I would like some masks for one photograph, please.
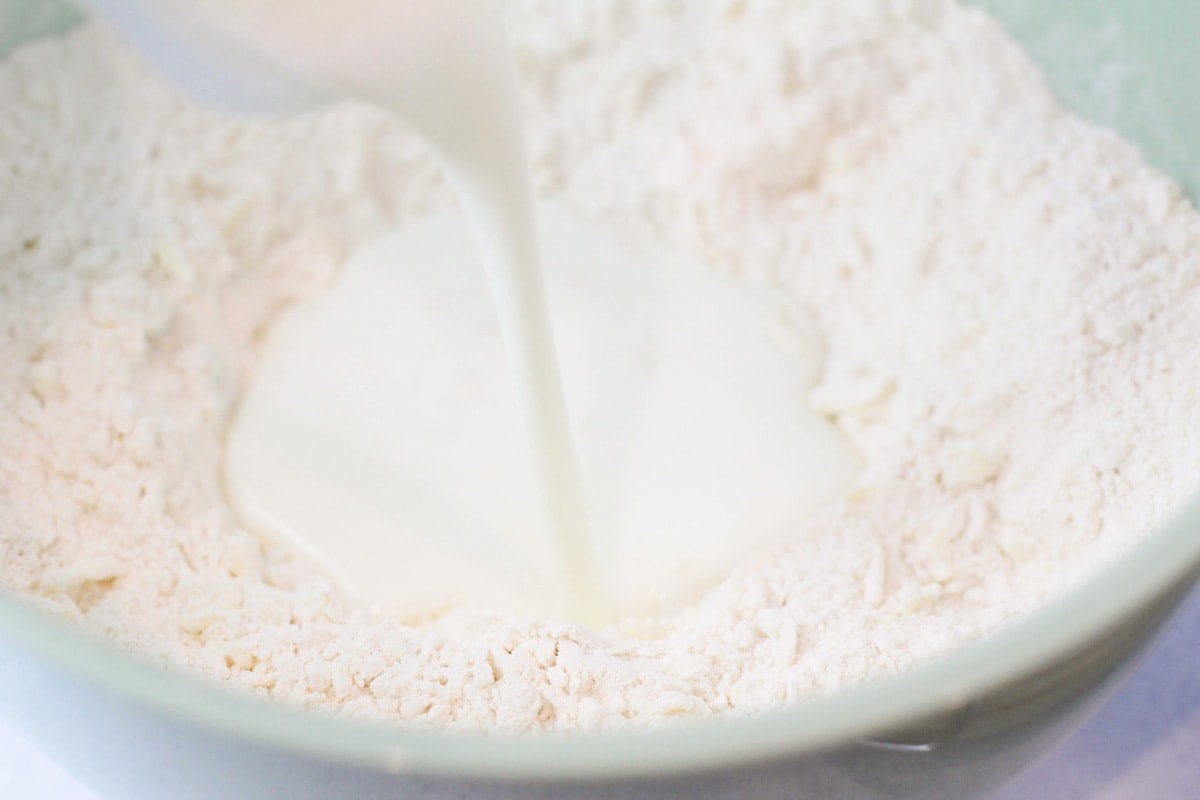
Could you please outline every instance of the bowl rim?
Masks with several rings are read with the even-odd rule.
[[[272,702],[204,677],[172,671],[84,633],[10,595],[0,595],[0,633],[48,665],[153,713],[255,743],[300,753],[329,762],[397,774],[508,780],[586,779],[659,776],[745,765],[832,748],[964,703],[1067,657],[1139,610],[1200,574],[1200,496],[1194,496],[1169,520],[1132,549],[1059,598],[1028,615],[923,665],[829,696],[754,715],[693,719],[636,729],[592,731],[564,734],[480,733],[401,726],[378,721],[335,718]]]

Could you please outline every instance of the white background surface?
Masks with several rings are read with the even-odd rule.
[[[1187,800],[1200,797],[1200,591],[1196,591],[1122,690],[1103,710],[1070,739],[998,793],[992,800],[1027,800],[1032,797],[1059,800]],[[0,721],[0,797],[4,800],[100,800],[48,761],[13,730]]]

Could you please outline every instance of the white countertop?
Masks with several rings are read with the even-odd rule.
[[[1072,737],[999,792],[992,800],[1026,800],[1030,798],[1060,798],[1064,800],[1138,800],[1148,797],[1171,800],[1200,797],[1200,591],[1196,591],[1178,613],[1163,636],[1123,688],[1103,710]],[[30,746],[17,732],[0,722],[0,798],[7,800],[100,800]]]
[[[1190,800],[1200,797],[1200,590],[1195,590],[1119,693],[1079,731],[995,795],[993,800],[1027,800],[1032,797],[1089,800]]]

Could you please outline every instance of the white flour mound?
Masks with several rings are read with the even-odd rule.
[[[752,711],[839,689],[931,657],[1042,604],[1133,545],[1189,493],[1200,470],[1200,219],[1174,184],[1147,167],[1132,146],[1063,112],[1025,56],[988,17],[945,2],[600,2],[520,4],[512,10],[538,189],[587,217],[648,232],[721,268],[780,283],[812,305],[829,344],[827,371],[811,399],[846,431],[868,466],[847,500],[797,527],[791,541],[744,565],[697,605],[669,618],[628,623],[604,631],[502,618],[422,630],[375,617],[348,602],[318,570],[239,527],[218,485],[222,436],[264,330],[280,310],[326,286],[356,244],[449,201],[427,152],[384,114],[353,105],[284,123],[234,121],[189,105],[161,86],[100,26],[21,50],[0,67],[0,575],[4,587],[144,655],[300,705],[421,723],[518,730],[610,726],[672,715]]]

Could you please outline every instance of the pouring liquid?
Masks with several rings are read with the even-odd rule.
[[[834,429],[803,406],[802,394],[815,377],[820,356],[795,308],[785,313],[792,353],[773,346],[767,333],[770,308],[742,288],[716,284],[696,265],[673,266],[669,253],[645,256],[603,244],[610,235],[557,215],[548,230],[557,241],[558,330],[572,340],[574,430],[569,418],[547,306],[513,74],[496,6],[483,0],[329,3],[324,0],[187,0],[198,25],[265,58],[325,96],[357,96],[390,108],[413,125],[435,149],[454,188],[488,288],[448,292],[446,283],[480,272],[462,247],[461,223],[434,223],[360,256],[328,298],[281,324],[230,433],[225,474],[230,499],[248,523],[306,546],[368,602],[415,622],[456,610],[575,619],[596,627],[623,615],[660,613],[693,599],[743,556],[846,488],[857,468],[856,458]],[[504,387],[493,376],[464,381],[452,364],[497,362],[471,332],[488,293],[511,377]],[[425,320],[425,326],[384,335],[390,320]],[[517,418],[523,423],[524,442],[505,439]],[[575,443],[586,446],[583,481]],[[583,254],[600,255],[575,272]],[[605,290],[609,305],[594,311]]]
[[[336,4],[314,0],[260,0],[244,4],[221,0],[192,0],[193,13],[211,30],[260,54],[297,78],[328,93],[365,98],[389,108],[411,123],[433,146],[454,189],[478,247],[490,285],[523,420],[532,442],[543,532],[556,542],[569,616],[597,625],[609,617],[590,539],[579,474],[546,307],[513,71],[496,5],[482,0],[450,0],[436,3],[359,0]]]

